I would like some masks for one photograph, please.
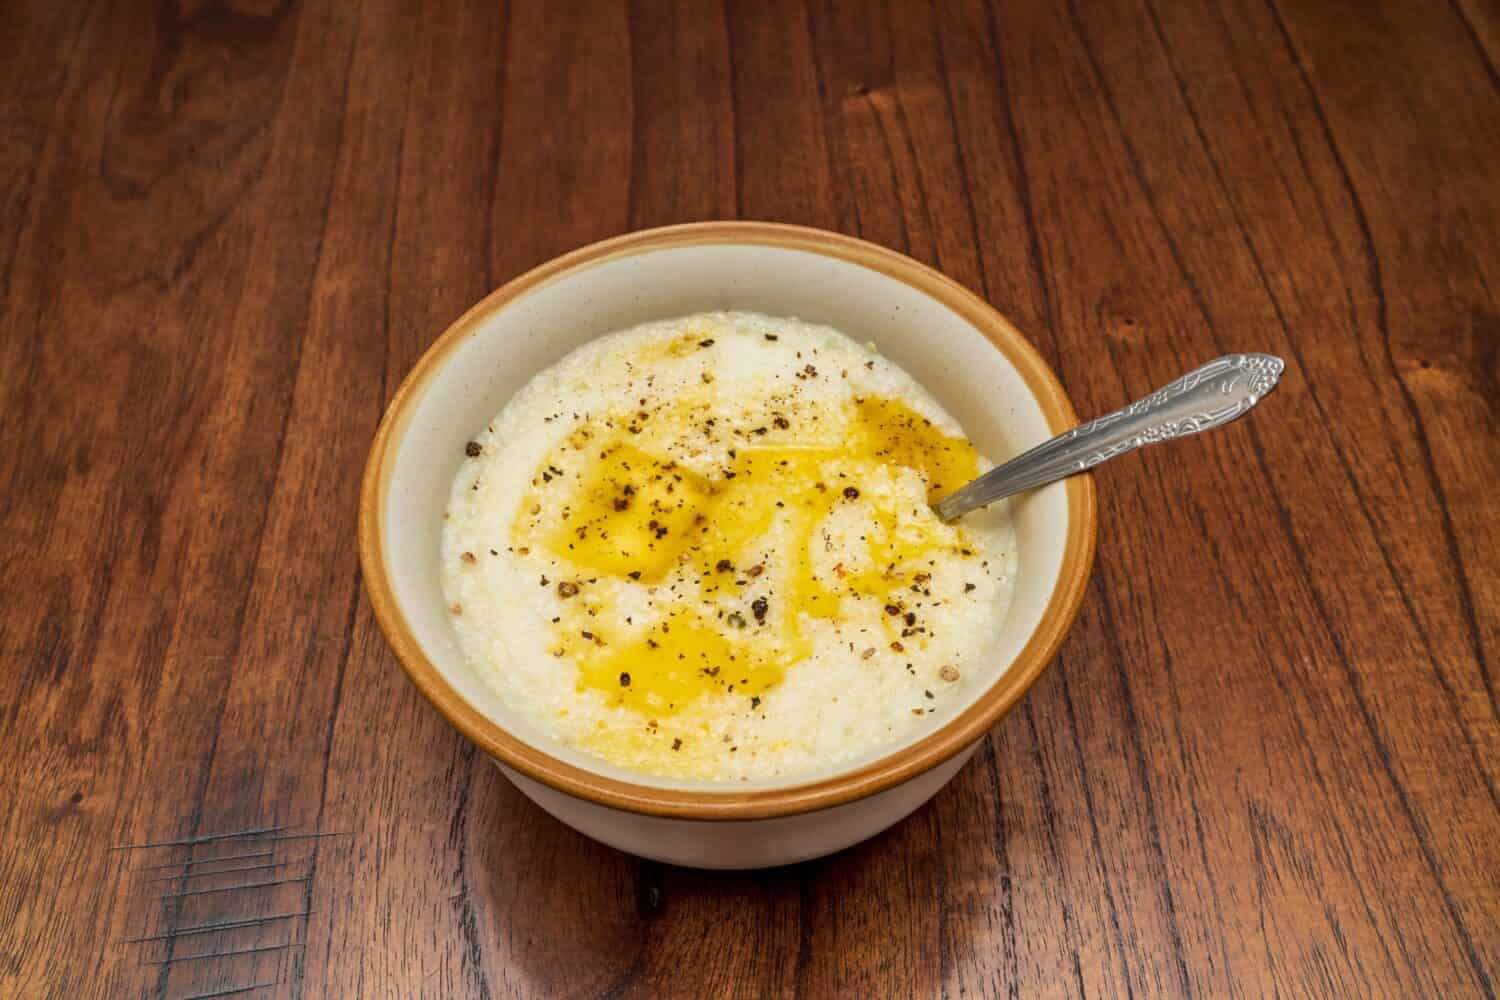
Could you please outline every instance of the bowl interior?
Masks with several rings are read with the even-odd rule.
[[[889,261],[860,262],[795,246],[724,242],[665,242],[582,261],[512,295],[503,292],[472,310],[422,363],[409,383],[390,429],[376,515],[390,593],[421,650],[450,687],[489,720],[536,749],[579,768],[637,785],[735,793],[815,782],[900,752],[900,746],[797,779],[728,786],[647,776],[619,769],[565,747],[510,710],[464,661],[452,630],[441,589],[439,557],[443,510],[467,443],[533,375],[596,336],[649,321],[718,309],[750,310],[830,325],[874,346],[917,378],[962,425],[985,456],[998,463],[1064,429],[1054,404],[1051,421],[1015,363],[968,320],[936,298],[881,269]],[[1012,500],[1019,549],[1016,588],[1007,621],[990,646],[987,671],[968,686],[969,699],[932,718],[936,729],[963,711],[1009,669],[1040,621],[1059,578],[1068,529],[1068,502],[1064,485],[1056,484]]]

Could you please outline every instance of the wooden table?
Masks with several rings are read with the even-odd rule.
[[[0,30],[0,557],[0,996],[192,996],[266,984],[244,996],[1290,995],[1494,996],[1500,970],[1500,198],[1500,7],[1486,0],[1094,0],[976,3],[509,3],[17,2]],[[1098,562],[1082,614],[1054,667],[946,791],[895,830],[838,856],[781,871],[714,875],[644,863],[585,840],[531,806],[421,700],[388,653],[361,592],[353,531],[358,475],[381,410],[405,371],[445,325],[490,289],[557,253],[634,228],[721,216],[780,220],[846,231],[909,253],[979,291],[1030,334],[1086,414],[1111,409],[1212,355],[1254,348],[1286,356],[1289,371],[1270,402],[1234,428],[1140,454],[1101,472]],[[128,851],[110,847],[270,827],[281,832]],[[228,875],[173,880],[187,858],[224,857]]]

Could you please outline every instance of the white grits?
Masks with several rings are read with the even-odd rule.
[[[442,582],[461,649],[472,667],[506,704],[564,743],[636,771],[726,781],[797,776],[907,741],[934,725],[944,707],[967,699],[1010,605],[1016,563],[1014,534],[1005,504],[967,516],[960,526],[943,526],[927,508],[928,486],[919,471],[854,455],[844,420],[857,400],[896,399],[952,439],[963,431],[913,379],[891,362],[831,328],[749,313],[723,311],[646,325],[596,339],[533,378],[474,440],[452,487],[442,539]],[[810,535],[800,534],[792,515],[781,512],[743,544],[734,568],[717,575],[693,572],[686,551],[656,579],[598,571],[537,540],[567,534],[588,469],[605,436],[675,465],[677,480],[695,474],[720,489],[755,488],[724,473],[757,446],[830,449],[817,478],[831,480]],[[652,711],[627,703],[606,685],[584,683],[586,661],[596,675],[668,613],[687,608],[741,650],[790,650],[774,665],[778,683],[736,691],[727,672],[699,695],[680,687],[670,710]],[[871,565],[877,517],[894,526],[886,535],[922,558],[906,567],[896,596],[842,590],[820,615],[793,601],[799,564],[830,589],[845,579],[892,579],[893,570]],[[790,474],[774,484],[790,500],[818,486]],[[621,691],[645,690],[641,668],[620,672]]]

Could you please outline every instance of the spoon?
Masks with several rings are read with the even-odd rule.
[[[1042,486],[1089,469],[1142,446],[1222,426],[1245,414],[1275,387],[1285,366],[1282,359],[1273,355],[1255,353],[1220,357],[1194,370],[1125,408],[1095,419],[1055,437],[986,472],[933,506],[941,519],[949,521],[1015,493]]]

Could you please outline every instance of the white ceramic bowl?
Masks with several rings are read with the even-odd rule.
[[[757,223],[702,223],[634,233],[585,248],[544,265],[497,290],[453,324],[421,358],[392,401],[371,448],[362,489],[359,532],[364,580],[380,626],[415,685],[454,726],[488,753],[522,792],[555,817],[599,841],[641,856],[701,868],[746,868],[786,864],[832,852],[874,835],[909,814],[952,778],[996,721],[1021,697],[1052,657],[1076,614],[1092,562],[1096,525],[1094,482],[1085,474],[1014,500],[1020,563],[1013,602],[989,668],[967,701],[938,716],[927,735],[832,771],[787,781],[728,785],[665,779],[627,772],[567,748],[510,711],[464,662],[451,627],[440,585],[441,515],[467,443],[535,373],[599,335],[641,323],[709,310],[740,309],[828,324],[876,347],[928,388],[989,458],[1000,461],[1077,423],[1073,410],[1050,368],[1010,324],[975,296],[936,272],[904,256],[848,237],[804,228]]]

